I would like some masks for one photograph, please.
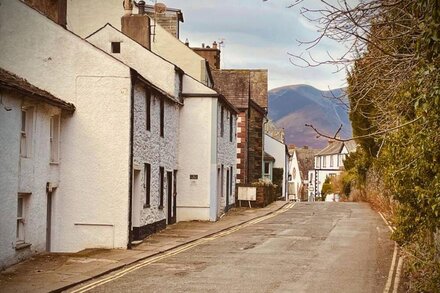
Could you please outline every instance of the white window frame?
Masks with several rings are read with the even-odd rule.
[[[26,209],[26,199],[27,201],[26,195],[22,194],[18,194],[17,201],[17,212],[16,239],[16,243],[19,244],[25,243],[25,229]],[[21,208],[20,205],[20,201],[21,203]]]
[[[50,135],[49,133],[50,139],[50,163],[53,164],[57,164],[59,163],[60,151],[60,120],[60,115],[58,114],[50,117]]]
[[[326,168],[326,156],[322,156],[323,162],[322,163],[322,167],[325,168]]]
[[[21,118],[20,141],[20,156],[24,158],[30,158],[32,154],[32,139],[33,135],[34,115],[34,107],[22,107],[21,112]]]
[[[272,162],[268,161],[265,161],[263,167],[263,177],[268,179],[272,181]],[[267,163],[268,165],[268,173],[264,172],[266,171],[265,168]]]
[[[334,155],[330,155],[330,167],[334,167]]]

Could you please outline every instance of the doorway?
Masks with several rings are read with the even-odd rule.
[[[175,200],[173,200],[173,173],[171,172],[167,172],[167,202],[168,220],[168,224],[173,224],[176,222],[175,209],[176,211],[175,204]]]
[[[47,210],[46,229],[46,251],[49,252],[51,251],[51,237],[52,209],[53,191],[48,191],[47,194]]]

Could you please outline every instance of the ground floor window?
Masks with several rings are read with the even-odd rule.
[[[16,243],[19,244],[25,243],[25,236],[26,210],[27,206],[28,196],[24,194],[19,194],[17,198],[17,210],[16,231]]]

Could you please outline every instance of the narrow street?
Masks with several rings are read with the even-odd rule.
[[[265,219],[233,230],[224,232],[176,250],[172,253],[142,262],[71,289],[71,292],[242,292],[383,292],[390,268],[394,244],[389,238],[389,230],[379,215],[370,208],[368,204],[354,203],[298,203],[292,207]]]

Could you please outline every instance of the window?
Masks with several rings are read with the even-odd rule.
[[[114,53],[120,53],[121,51],[121,43],[119,42],[111,42],[111,52]]]
[[[230,195],[234,194],[233,193],[233,167],[231,167],[230,170]]]
[[[160,167],[160,180],[159,189],[160,187],[159,193],[160,197],[159,208],[163,209],[164,199],[164,167]]]
[[[315,167],[316,169],[320,168],[320,163],[321,157],[317,156],[316,158],[315,156]]]
[[[334,165],[334,155],[330,155],[330,167],[333,167]]]
[[[326,156],[322,156],[322,167],[325,168],[326,168]]]
[[[266,178],[272,180],[271,171],[271,163],[269,162],[264,162],[264,175],[263,173],[264,178]]]
[[[51,163],[55,163],[59,162],[59,150],[60,138],[59,140],[60,134],[60,115],[55,115],[50,118],[50,161]]]
[[[33,116],[34,108],[32,107],[25,107],[27,108],[22,108],[21,115],[21,130],[20,149],[20,153],[21,157],[31,157],[32,141],[33,120]]]
[[[162,97],[160,100],[160,136],[163,137],[164,137],[164,100]]]
[[[144,178],[145,196],[146,199],[144,207],[150,207],[150,203],[151,181],[151,165],[146,163],[144,165]]]
[[[338,167],[343,166],[342,159],[342,155],[341,154],[337,155],[338,157]]]
[[[151,130],[151,92],[149,88],[146,88],[145,104],[146,108],[146,130],[149,131]]]
[[[25,195],[21,194],[19,194],[17,200],[17,219],[16,236],[16,240],[17,244],[21,244],[25,243],[25,220],[26,200]]]
[[[233,140],[233,123],[234,121],[232,112],[230,112],[230,126],[229,124],[230,128],[230,142],[234,141]]]
[[[220,135],[222,138],[224,135],[224,109],[222,105],[221,107],[220,124],[221,124]]]

